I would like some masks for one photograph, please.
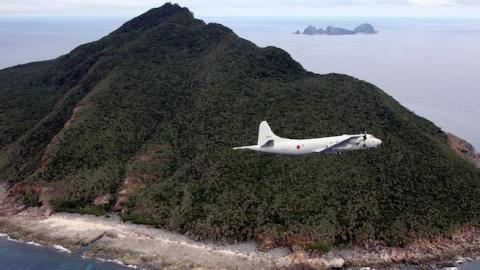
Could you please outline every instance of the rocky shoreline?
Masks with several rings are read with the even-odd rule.
[[[201,242],[196,242],[182,235],[159,229],[150,228],[146,226],[127,224],[115,218],[106,218],[73,214],[54,214],[47,217],[36,216],[30,209],[18,214],[0,218],[0,232],[4,233],[13,238],[25,241],[32,241],[47,246],[60,245],[77,254],[81,252],[82,256],[103,258],[112,260],[116,259],[127,265],[137,265],[147,269],[271,269],[283,258],[289,254],[287,249],[277,249],[266,252],[257,251],[254,244],[223,245]],[[85,251],[81,249],[88,247]]]
[[[307,251],[300,247],[280,248],[267,251],[260,251],[254,243],[246,243],[234,244],[198,242],[176,233],[141,225],[128,224],[115,217],[99,217],[75,214],[58,213],[46,216],[41,214],[38,209],[29,208],[17,214],[0,217],[0,232],[26,242],[31,241],[46,246],[62,246],[74,253],[89,257],[93,257],[119,261],[126,265],[133,265],[148,269],[315,269],[367,267],[397,269],[438,269],[466,261],[462,256],[476,258],[480,251],[480,230],[475,227],[465,227],[457,231],[448,238],[439,238],[434,240],[418,239],[401,248],[382,247],[373,245],[369,247],[358,247],[350,249],[334,249],[326,253]]]
[[[374,242],[366,243],[361,247],[342,249],[335,248],[326,253],[306,250],[300,245],[287,248],[278,248],[267,251],[259,249],[255,243],[226,244],[226,243],[196,241],[180,234],[147,226],[125,223],[118,217],[101,217],[62,213],[52,213],[47,203],[41,207],[27,207],[12,195],[11,191],[5,183],[0,183],[0,232],[14,239],[19,239],[26,242],[34,242],[46,246],[61,246],[79,255],[117,261],[127,265],[135,265],[147,269],[237,269],[241,270],[256,269],[316,269],[369,267],[387,269],[439,269],[448,266],[452,267],[471,258],[480,258],[480,228],[473,226],[463,226],[446,237],[438,237],[434,239],[419,238],[411,240],[405,247],[388,247]],[[458,151],[464,155],[464,151]]]

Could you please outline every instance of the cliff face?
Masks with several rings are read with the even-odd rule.
[[[465,158],[471,162],[478,168],[480,168],[480,155],[472,145],[466,141],[450,133],[447,133],[448,137],[448,143],[452,150],[454,151],[461,156]]]
[[[393,245],[401,244],[411,237],[437,235],[461,224],[477,222],[480,217],[480,172],[449,149],[446,134],[428,120],[416,116],[375,86],[348,76],[335,74],[319,75],[306,71],[283,50],[272,47],[260,48],[241,38],[224,26],[194,19],[188,9],[167,3],[134,19],[100,40],[80,46],[68,54],[53,60],[17,66],[0,71],[0,145],[6,145],[0,153],[0,181],[8,182],[13,199],[32,205],[51,205],[55,211],[101,214],[117,211],[124,219],[163,227],[199,238],[244,240],[254,239],[266,246],[314,243],[327,248],[333,244],[358,243],[374,240]],[[258,122],[268,120],[275,132],[284,137],[303,138],[355,133],[366,129],[384,142],[379,149],[339,155],[321,155],[296,158],[231,151],[233,146],[250,144],[256,140]]]

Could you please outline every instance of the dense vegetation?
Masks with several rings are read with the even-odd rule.
[[[134,19],[99,41],[83,45],[58,59],[0,70],[0,179],[13,185],[50,186],[53,207],[57,210],[99,214],[121,208],[124,219],[163,227],[201,237],[217,239],[255,239],[265,244],[281,245],[301,241],[312,248],[327,250],[333,244],[359,243],[371,239],[397,246],[413,236],[429,236],[445,233],[460,224],[477,224],[480,217],[480,172],[448,148],[445,134],[429,121],[413,114],[375,86],[348,76],[335,74],[319,75],[307,72],[285,52],[275,47],[260,48],[238,37],[228,28],[194,19],[189,10],[167,3]],[[301,157],[289,157],[232,151],[231,147],[255,143],[258,125],[261,120],[268,120],[276,134],[285,137],[308,138],[360,132],[366,129],[384,141],[379,149],[337,155],[316,155]],[[25,203],[39,205],[36,188],[25,189]],[[96,197],[112,194],[106,205],[93,205]],[[129,195],[125,201],[119,200],[125,191]]]

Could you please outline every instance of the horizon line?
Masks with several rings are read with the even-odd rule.
[[[438,19],[461,20],[480,20],[480,17],[469,16],[465,17],[455,16],[379,16],[375,15],[371,16],[359,15],[338,16],[334,15],[318,16],[271,16],[267,15],[263,16],[248,16],[250,15],[243,16],[239,15],[225,16],[209,15],[199,17],[195,16],[196,19],[206,20],[215,19],[267,19],[271,20],[278,19],[276,20],[285,19],[291,20],[304,19],[320,19],[325,18],[352,19],[361,18],[384,19]],[[62,14],[47,14],[47,13],[31,14],[21,13],[11,14],[0,13],[0,20],[5,19],[17,18],[48,19],[85,19],[89,18],[104,19],[132,19],[144,13],[139,13],[133,16],[124,14],[120,15],[106,14],[70,14],[66,15]]]

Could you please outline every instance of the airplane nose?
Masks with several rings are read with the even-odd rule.
[[[381,143],[383,142],[379,139],[377,139],[377,145],[383,144]]]

